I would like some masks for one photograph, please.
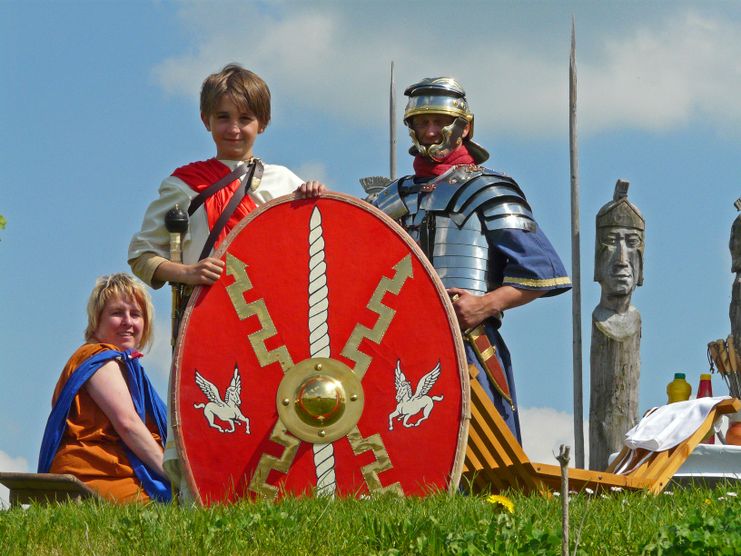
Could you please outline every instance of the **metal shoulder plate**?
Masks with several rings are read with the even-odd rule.
[[[410,213],[401,195],[400,189],[413,182],[412,176],[407,176],[394,181],[381,191],[371,203],[393,219],[397,220]]]
[[[491,231],[502,229],[522,229],[534,231],[536,224],[530,207],[524,194],[516,182],[510,177],[480,166],[461,166],[444,176],[435,189],[425,200],[421,208],[434,212],[445,212],[457,226],[462,227],[472,214],[479,211],[485,229]]]

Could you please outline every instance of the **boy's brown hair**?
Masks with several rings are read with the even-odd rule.
[[[271,97],[269,89],[265,81],[253,72],[244,68],[236,63],[232,63],[225,66],[220,72],[209,75],[204,81],[201,89],[200,108],[201,112],[206,118],[210,117],[223,96],[227,95],[240,109],[252,112],[258,120],[262,129],[266,128],[271,119]]]

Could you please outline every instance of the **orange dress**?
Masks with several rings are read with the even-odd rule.
[[[130,464],[123,448],[123,442],[108,418],[83,387],[74,398],[66,422],[66,429],[49,471],[51,473],[67,473],[72,474],[103,496],[116,502],[148,501],[149,497],[143,489]],[[73,372],[86,360],[96,354],[109,349],[118,350],[115,346],[108,344],[84,344],[72,356],[64,368],[56,386],[52,400],[52,405],[56,402],[65,384]],[[147,426],[157,442],[161,442],[156,426],[148,421]]]

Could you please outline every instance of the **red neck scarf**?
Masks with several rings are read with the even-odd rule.
[[[231,169],[213,157],[212,159],[192,163],[175,170],[172,175],[182,180],[196,192],[200,192],[224,177],[231,173]],[[231,199],[239,184],[239,180],[236,180],[206,199],[204,204],[207,215],[209,230],[213,227]],[[254,200],[247,194],[237,207],[217,239],[215,245],[219,245],[232,228],[248,214],[256,208]]]
[[[433,177],[441,175],[452,167],[458,165],[474,164],[474,159],[470,154],[466,146],[462,144],[448,155],[442,162],[436,162],[426,157],[419,155],[416,156],[413,163],[413,167],[415,171],[415,175],[419,177]]]

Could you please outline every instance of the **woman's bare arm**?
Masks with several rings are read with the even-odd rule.
[[[85,387],[92,398],[109,419],[115,429],[129,449],[151,469],[161,476],[166,477],[163,465],[163,448],[157,443],[148,429],[135,410],[128,387],[117,361],[109,361],[98,370],[86,383]]]

